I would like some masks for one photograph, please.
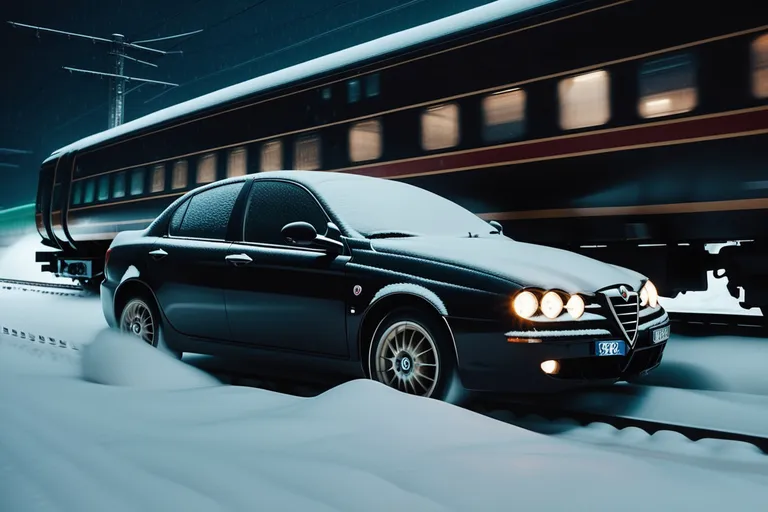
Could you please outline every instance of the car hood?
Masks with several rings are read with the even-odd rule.
[[[570,293],[580,292],[592,292],[616,285],[624,284],[637,291],[645,277],[636,272],[571,252],[544,246],[514,241],[506,237],[483,238],[414,237],[408,238],[371,240],[372,246],[377,252],[403,255],[434,260],[495,275],[512,281],[520,285],[563,290]]]

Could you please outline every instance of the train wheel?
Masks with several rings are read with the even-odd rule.
[[[431,316],[416,309],[404,308],[394,311],[384,318],[374,333],[369,349],[368,360],[368,370],[371,378],[402,392],[419,396],[452,402],[459,402],[456,385],[461,385],[458,381],[455,355],[445,328]]]

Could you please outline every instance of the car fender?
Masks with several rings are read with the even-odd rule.
[[[404,294],[416,296],[426,301],[432,305],[438,313],[444,317],[449,315],[444,302],[440,299],[436,293],[423,286],[411,283],[394,283],[382,287],[372,298],[366,310],[371,310],[377,302],[386,297],[393,295],[397,295]]]

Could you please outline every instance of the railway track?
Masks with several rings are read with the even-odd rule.
[[[87,293],[81,286],[72,284],[73,285],[54,283],[48,283],[4,278],[0,278],[0,289],[26,291],[51,295],[78,296],[83,296]]]

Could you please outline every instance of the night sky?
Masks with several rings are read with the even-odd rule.
[[[59,0],[1,1],[0,10],[0,147],[29,150],[31,155],[8,155],[0,151],[0,209],[34,201],[39,165],[53,150],[108,127],[108,79],[64,71],[63,66],[113,73],[108,45],[20,28],[15,28],[5,22],[10,21],[107,38],[116,32],[131,40],[140,40],[204,29],[202,33],[187,38],[146,44],[164,50],[183,50],[185,54],[161,56],[135,51],[128,54],[160,65],[157,69],[126,60],[125,75],[180,84],[177,88],[146,84],[126,97],[125,122],[226,86],[391,33],[484,4],[489,0]],[[15,169],[1,164],[20,165]],[[128,90],[138,84],[128,82]]]

